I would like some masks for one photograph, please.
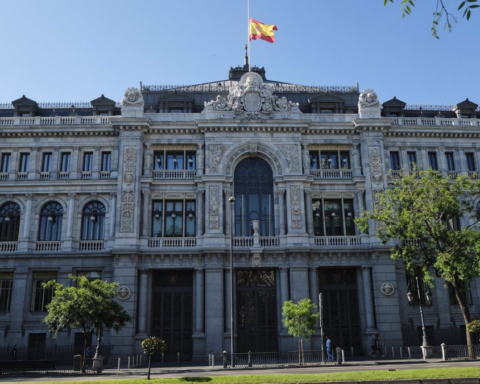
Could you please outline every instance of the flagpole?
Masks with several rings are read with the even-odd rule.
[[[250,30],[250,0],[247,0],[247,4],[248,22],[247,35],[248,41],[248,45],[249,67],[248,69],[250,73],[251,67],[251,49]]]

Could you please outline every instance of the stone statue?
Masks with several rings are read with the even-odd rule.
[[[381,111],[380,103],[376,94],[373,90],[367,89],[360,93],[359,98],[358,104],[359,114],[360,118],[380,118],[380,109]]]
[[[302,152],[303,156],[303,165],[304,171],[306,174],[310,174],[310,159],[308,147],[309,146],[305,145],[304,144]]]
[[[140,107],[144,108],[144,102],[143,97],[141,93],[137,88],[131,87],[126,90],[122,102],[122,107],[127,106]]]

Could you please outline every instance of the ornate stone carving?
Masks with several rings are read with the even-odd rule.
[[[254,251],[252,254],[252,267],[256,268],[261,266],[262,258],[262,253],[258,251]]]
[[[358,144],[354,144],[351,149],[352,164],[352,168],[355,168],[353,169],[360,167],[359,157]]]
[[[143,97],[141,93],[137,88],[133,87],[126,89],[122,102],[122,107],[128,106],[133,107],[139,107],[143,108],[144,106],[144,101]]]
[[[302,155],[303,165],[304,172],[307,174],[310,174],[310,161],[309,150],[308,145],[303,145]]]
[[[210,223],[209,225],[210,229],[219,229],[219,187],[217,186],[210,186],[209,189],[209,217]]]
[[[198,146],[196,156],[197,154],[197,168],[202,169],[204,168],[204,163],[203,165],[204,159],[204,153],[203,144],[199,144]]]
[[[127,300],[131,295],[131,289],[125,286],[121,286],[118,288],[117,295],[120,300]]]
[[[301,205],[300,186],[295,186],[295,185],[290,187],[290,196],[292,228],[301,229],[302,227],[302,216]]]
[[[281,163],[279,159],[276,154],[267,147],[259,143],[257,149],[258,152],[267,155],[274,163],[276,167],[276,175],[282,175],[282,170]],[[249,142],[240,146],[234,153],[230,155],[226,168],[226,174],[231,176],[232,172],[233,161],[243,154],[248,153],[250,150]]]
[[[344,198],[354,198],[354,193],[350,192],[332,191],[326,191],[324,192],[312,192],[312,198],[316,199],[325,198],[331,199]]]
[[[371,179],[372,183],[377,184],[381,184],[383,179],[381,165],[381,161],[380,152],[378,147],[374,147],[369,149],[369,159]]]
[[[225,146],[223,145],[211,145],[209,146],[210,152],[210,173],[218,173],[219,171],[219,165],[222,157],[225,150]]]
[[[359,114],[360,118],[380,118],[380,111],[381,107],[376,93],[372,89],[368,89],[359,94],[359,99],[358,104]]]
[[[280,149],[285,156],[286,158],[291,172],[298,172],[299,168],[299,162],[298,149],[297,145],[283,145],[278,147],[280,148]]]
[[[391,296],[395,292],[395,288],[393,284],[389,282],[386,282],[381,285],[381,293],[387,296]]]
[[[152,168],[152,158],[153,152],[150,148],[146,148],[144,152],[144,169],[149,170],[153,169]]]
[[[123,177],[121,199],[120,231],[122,233],[131,233],[134,229],[134,209],[135,211],[134,197],[135,169],[136,151],[136,147],[124,147],[123,166]]]
[[[248,72],[242,76],[237,84],[229,89],[229,95],[225,98],[219,95],[216,99],[209,102],[204,103],[206,111],[216,112],[221,111],[232,111],[236,117],[257,118],[264,116],[268,117],[275,111],[283,112],[288,111],[300,112],[299,110],[298,103],[293,103],[284,97],[280,98],[272,94],[272,90],[269,85],[264,83],[262,78],[259,74],[252,72]]]
[[[258,149],[258,142],[251,142],[249,143],[250,155],[252,156],[256,156]]]

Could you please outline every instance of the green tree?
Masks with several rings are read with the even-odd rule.
[[[150,380],[151,363],[151,359],[154,354],[159,354],[165,352],[167,346],[166,342],[158,337],[154,336],[150,336],[142,341],[142,348],[144,352],[148,357],[148,375],[147,379]]]
[[[480,338],[480,319],[477,318],[473,320],[467,325],[467,328],[468,332],[475,334],[476,336]]]
[[[88,337],[93,331],[97,331],[97,345],[94,358],[98,357],[104,328],[113,329],[117,332],[129,322],[131,322],[131,318],[123,308],[121,304],[116,301],[118,284],[100,280],[89,280],[84,276],[68,275],[76,285],[67,287],[53,280],[44,284],[45,287],[53,287],[55,292],[51,302],[47,306],[48,314],[43,320],[54,338],[66,327],[82,329],[84,336],[84,344],[82,372],[85,372],[85,361]]]
[[[480,242],[479,219],[474,202],[480,194],[480,180],[463,176],[452,179],[443,176],[440,172],[431,170],[418,172],[414,171],[395,181],[393,187],[379,194],[373,213],[365,211],[355,222],[364,233],[369,229],[369,223],[374,222],[376,226],[376,235],[384,244],[391,240],[396,241],[391,254],[392,259],[402,259],[408,272],[416,274],[419,268],[426,284],[433,287],[433,271],[445,281],[446,285],[452,286],[467,328],[471,320],[470,312],[463,293],[472,279],[480,275]],[[471,340],[469,332],[466,332],[468,347],[471,352]],[[469,223],[460,228],[458,224],[460,218]]]
[[[462,17],[467,19],[467,22],[470,19],[472,10],[479,7],[476,0],[457,0],[455,5],[454,5],[452,0],[437,0],[436,5],[435,12],[433,12],[433,18],[431,30],[433,36],[438,39],[439,38],[437,29],[440,23],[444,23],[444,29],[451,31],[453,22],[457,22],[454,12],[462,13]],[[415,5],[418,0],[401,0],[401,5],[402,17],[405,17],[411,14]],[[393,0],[384,0],[384,5],[395,2]],[[451,11],[452,8],[457,8],[455,11]]]
[[[302,337],[308,340],[315,331],[315,324],[320,314],[315,313],[316,307],[309,298],[306,298],[301,300],[296,304],[291,301],[284,302],[282,313],[283,317],[283,322],[289,334],[298,338],[299,342],[299,363],[303,362],[303,346]]]

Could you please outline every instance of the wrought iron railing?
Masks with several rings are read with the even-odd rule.
[[[337,361],[336,351],[332,350],[333,359],[327,361],[327,355],[324,351],[322,356],[322,351],[287,352],[276,352],[254,353],[234,353],[234,360],[235,366],[240,368],[257,367],[267,367],[299,365],[308,365],[335,364]],[[344,363],[344,356],[343,352],[341,358]],[[228,359],[228,363],[230,363],[230,359]]]

